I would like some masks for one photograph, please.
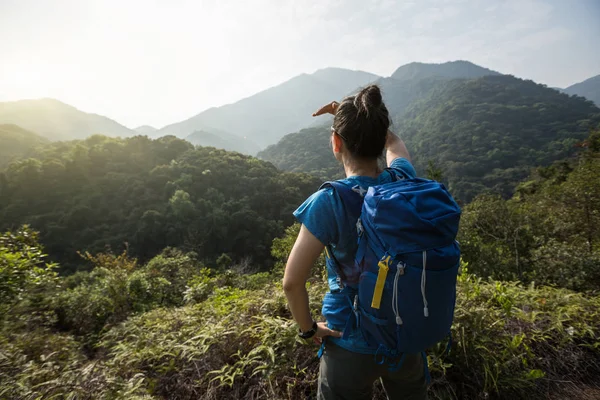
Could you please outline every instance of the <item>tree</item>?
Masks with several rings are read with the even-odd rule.
[[[16,304],[37,294],[42,290],[46,290],[56,282],[57,275],[55,271],[58,265],[44,261],[46,256],[43,252],[43,248],[38,241],[38,234],[26,225],[14,232],[7,232],[0,234],[0,315],[4,315]]]
[[[433,160],[429,160],[428,163],[426,174],[427,178],[433,180],[440,182],[443,180],[443,173],[442,171]]]

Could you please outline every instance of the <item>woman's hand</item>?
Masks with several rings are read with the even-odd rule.
[[[327,323],[325,322],[321,322],[317,323],[317,331],[313,338],[314,343],[319,344],[321,344],[324,337],[329,336],[338,337],[342,337],[342,332],[332,330],[327,327]]]
[[[318,116],[325,114],[328,114],[335,115],[336,112],[339,106],[339,103],[335,101],[323,106],[317,110],[317,111],[312,114],[313,117]]]

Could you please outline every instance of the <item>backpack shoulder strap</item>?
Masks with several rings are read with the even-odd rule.
[[[331,187],[338,193],[347,212],[358,219],[360,215],[364,198],[360,192],[360,187],[355,187],[358,189],[356,190],[348,185],[339,181],[329,181],[322,184],[320,188],[321,189],[328,187]]]
[[[400,169],[390,167],[384,168],[386,169],[384,170],[389,172],[392,177],[394,177],[396,181],[405,179],[409,179],[409,177]]]
[[[322,184],[319,190],[330,187],[339,195],[346,212],[349,213],[352,218],[358,220],[362,211],[363,197],[359,191],[356,191],[348,185],[339,181],[329,181]],[[346,282],[346,277],[342,269],[340,264],[334,254],[332,246],[326,246],[327,254],[333,261],[336,267],[336,271],[342,282]]]

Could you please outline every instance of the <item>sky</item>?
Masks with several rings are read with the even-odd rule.
[[[0,101],[52,97],[85,111],[105,115],[131,128],[146,124],[158,127],[186,119],[210,107],[231,103],[303,73],[310,73],[327,66],[362,70],[385,76],[391,75],[397,67],[410,62],[443,62],[462,59],[508,74],[556,87],[565,87],[600,73],[600,0],[427,0],[405,1],[379,0],[235,0],[0,0]]]

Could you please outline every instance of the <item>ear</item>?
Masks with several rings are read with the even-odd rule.
[[[342,151],[343,141],[341,137],[334,133],[332,133],[332,142],[333,152],[336,153],[341,153]]]

